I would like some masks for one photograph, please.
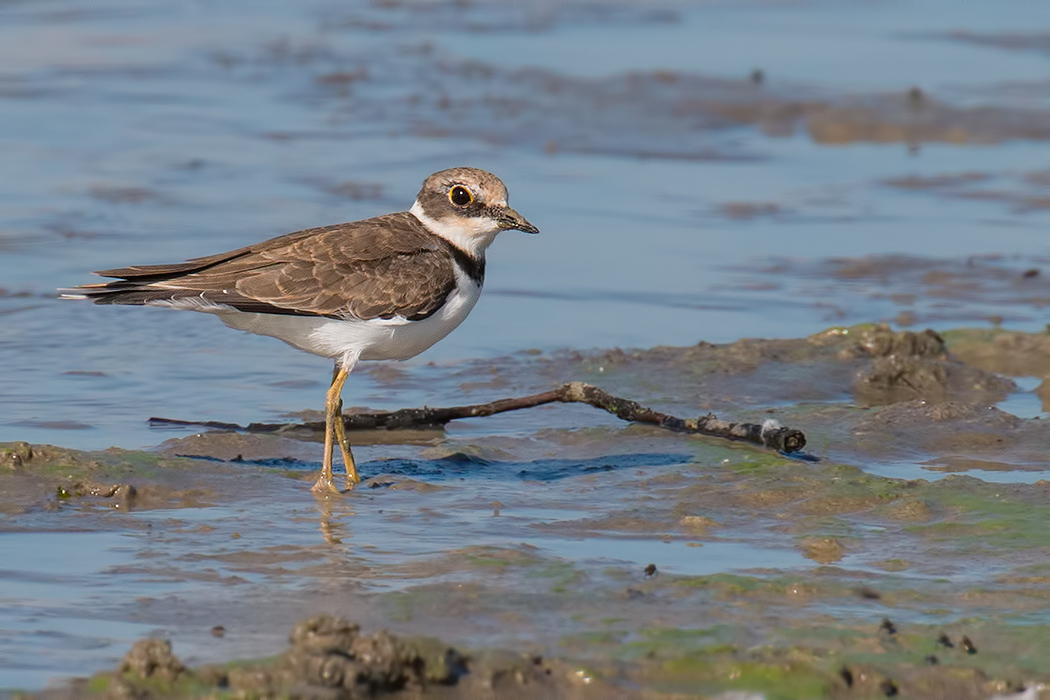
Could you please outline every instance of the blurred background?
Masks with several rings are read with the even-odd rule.
[[[407,366],[412,372],[532,349],[632,347],[807,335],[833,324],[880,321],[916,328],[1000,324],[1029,331],[1045,327],[1050,288],[1045,278],[1050,197],[1050,9],[1022,1],[662,2],[328,1],[281,2],[4,0],[0,7],[0,438],[90,448],[154,446],[168,436],[146,426],[149,415],[246,423],[319,407],[330,364],[264,338],[235,333],[207,315],[58,301],[54,290],[92,281],[92,269],[174,261],[231,249],[285,232],[407,209],[428,173],[466,164],[492,170],[509,186],[512,205],[542,229],[539,237],[506,232],[490,250],[486,294],[460,330]],[[380,408],[457,403],[458,396],[381,391],[365,373],[347,386],[346,403]]]

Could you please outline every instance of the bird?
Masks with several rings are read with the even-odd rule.
[[[410,210],[357,221],[296,231],[235,250],[172,264],[137,265],[94,272],[113,281],[82,285],[61,291],[64,298],[88,299],[97,304],[157,306],[215,314],[230,328],[276,338],[301,350],[334,360],[333,376],[326,394],[324,452],[321,471],[311,490],[317,494],[340,493],[333,476],[333,447],[338,445],[346,471],[345,488],[350,491],[360,480],[343,421],[341,393],[347,378],[359,361],[409,359],[423,352],[460,325],[479,299],[485,275],[485,251],[500,232],[511,229],[533,234],[540,230],[509,206],[507,188],[496,175],[473,167],[455,167],[434,173],[425,180]]]

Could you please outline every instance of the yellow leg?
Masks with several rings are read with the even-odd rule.
[[[340,448],[346,472],[345,487],[348,490],[353,488],[360,480],[349,441],[346,435],[342,409],[343,406],[341,396],[338,401],[336,413],[336,419],[334,423],[335,431],[335,441]],[[343,378],[345,382],[345,374]]]
[[[360,481],[343,422],[341,392],[349,373],[350,369],[337,364],[333,376],[333,380],[327,393],[325,410],[326,424],[322,471],[312,489],[316,493],[336,493],[340,491],[335,487],[332,461],[334,444],[338,442],[346,470],[346,488],[350,489]]]

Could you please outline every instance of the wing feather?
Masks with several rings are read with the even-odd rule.
[[[405,212],[362,221],[295,232],[248,247],[177,264],[137,266],[100,271],[99,275],[120,278],[110,283],[81,286],[74,290],[98,303],[143,304],[198,298],[206,302],[249,312],[358,318],[362,319],[402,317],[418,320],[436,312],[456,287],[456,271],[448,242],[429,233],[412,214]]]

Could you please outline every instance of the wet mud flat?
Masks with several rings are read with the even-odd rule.
[[[1046,395],[1031,379],[1050,375],[1050,336],[1000,330],[900,331],[869,325],[832,328],[809,337],[623,351],[530,353],[436,370],[440,385],[476,392],[480,375],[508,396],[579,379],[678,416],[713,411],[723,418],[759,422],[769,417],[806,432],[809,458],[791,458],[735,443],[681,435],[621,421],[587,406],[551,406],[450,424],[448,431],[378,431],[358,437],[363,484],[353,493],[318,501],[308,491],[319,445],[286,435],[215,431],[173,439],[155,452],[82,452],[22,443],[4,444],[0,486],[5,562],[60,557],[62,565],[4,572],[6,607],[0,651],[9,665],[54,677],[117,669],[44,695],[165,696],[229,694],[345,697],[716,697],[735,690],[767,698],[843,697],[1037,698],[1049,678],[1047,583],[1050,574],[1048,425],[1039,409],[1026,418],[1007,409]],[[393,371],[378,378],[393,387],[419,378]],[[100,634],[92,625],[127,624]]]

